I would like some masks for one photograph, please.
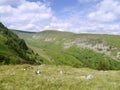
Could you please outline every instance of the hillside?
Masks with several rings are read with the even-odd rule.
[[[30,33],[18,31],[14,31],[15,33],[26,41],[28,46],[30,47],[37,53],[41,56],[47,59],[42,62],[48,64],[63,65],[69,65],[75,67],[88,67],[96,69],[120,69],[120,36],[110,35],[102,35],[92,34],[76,34],[68,32],[53,31],[47,30],[49,31],[44,31],[36,33]]]
[[[1,23],[0,24],[0,64],[24,64],[22,63],[36,64],[42,62],[39,60],[39,56],[32,51],[33,50],[29,48],[26,44],[24,40],[19,38],[18,36],[9,30]]]

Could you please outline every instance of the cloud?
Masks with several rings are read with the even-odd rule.
[[[53,29],[61,31],[69,31],[70,33],[70,29],[72,25],[70,24],[72,23],[67,22],[63,21],[65,22],[61,21],[58,21],[58,19],[56,23],[56,21],[52,22],[47,26],[46,25],[45,29]]]
[[[21,29],[22,31],[22,29],[25,30],[37,30],[35,31],[42,29],[49,21],[50,23],[51,18],[53,17],[52,13],[51,8],[46,5],[45,3],[39,2],[31,2],[23,0],[19,0],[18,1],[18,2],[21,1],[20,2],[24,1],[24,3],[19,3],[20,4],[15,7],[12,6],[10,1],[7,0],[3,1],[5,0],[1,0],[0,3],[1,4],[3,4],[0,7],[0,9],[1,21],[7,25],[8,25],[9,28]],[[14,2],[14,3],[18,3],[16,2]],[[10,0],[13,1],[15,0]]]
[[[120,29],[119,31],[120,27],[120,25],[117,21],[117,24],[116,22],[112,22],[110,19],[110,22],[92,20],[87,17],[89,14],[90,13],[87,13],[83,15],[81,13],[77,12],[76,12],[74,13],[73,13],[68,16],[66,17],[68,18],[60,19],[56,18],[56,19],[52,21],[52,22],[48,28],[49,28],[51,27],[56,29],[57,28],[61,30],[61,29],[65,31],[68,31],[78,33],[92,33],[96,34],[94,33],[105,34],[120,34]],[[102,18],[100,17],[98,18],[102,19],[103,17]],[[106,16],[105,20],[107,18]]]
[[[102,1],[96,5],[96,9],[97,7],[96,11],[94,11],[90,13],[89,13],[88,17],[92,20],[102,22],[112,22],[120,18],[120,10],[119,12],[120,6],[120,2],[116,0],[104,0]]]
[[[23,30],[28,31],[41,31],[46,29],[50,30],[48,29],[73,32],[78,33],[92,33],[111,34],[120,34],[120,24],[119,20],[120,16],[120,10],[119,12],[120,6],[120,2],[117,0],[101,0],[98,2],[97,3],[98,0],[79,0],[79,2],[82,2],[83,1],[87,3],[94,2],[94,7],[92,7],[88,5],[87,8],[87,9],[81,6],[75,6],[67,7],[63,8],[62,13],[63,15],[59,14],[61,15],[55,14],[62,11],[53,11],[53,7],[51,7],[50,2],[51,4],[50,0],[43,0],[43,2],[38,1],[36,2],[31,2],[27,0],[0,0],[0,19],[8,28],[15,29]]]
[[[0,5],[17,5],[25,2],[25,0],[0,0]]]

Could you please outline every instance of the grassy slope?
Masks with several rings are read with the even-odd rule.
[[[116,58],[117,52],[119,52],[120,50],[120,36],[108,35],[82,34],[75,34],[67,32],[49,31],[45,31],[38,33],[16,32],[21,38],[25,39],[28,45],[40,55],[47,59],[43,62],[46,63],[60,65],[68,65],[76,67],[80,67],[85,66],[97,69],[120,69],[120,63],[119,58]],[[98,45],[103,44],[103,46],[107,46],[108,50],[107,50],[104,52],[103,53],[104,49],[102,47],[102,54],[101,52],[101,48],[96,49],[95,46],[100,46]],[[85,46],[87,47],[87,49],[82,47]],[[83,46],[79,46],[82,45],[83,43]],[[87,46],[92,45],[89,47]],[[81,49],[82,48],[84,49]],[[99,67],[100,66],[102,67]]]
[[[0,24],[0,64],[22,64],[24,63],[35,64],[37,60],[39,60],[38,57],[32,50],[28,48],[24,40],[19,38],[19,37],[8,29],[1,23]],[[41,61],[39,61],[37,61],[39,62]]]
[[[101,72],[99,71],[86,68],[73,68],[69,66],[61,66],[49,65],[37,66],[33,66],[33,69],[29,69],[25,71],[23,69],[26,67],[28,67],[28,65],[9,65],[7,66],[3,65],[5,66],[0,66],[0,72],[1,70],[0,77],[0,89],[3,90],[119,90],[120,88],[120,71],[113,71]],[[83,77],[89,75],[89,74],[93,75],[93,79],[89,80],[88,80]],[[37,69],[41,70],[41,75],[36,75],[35,72],[36,68]],[[61,69],[63,72],[63,74],[60,74]]]

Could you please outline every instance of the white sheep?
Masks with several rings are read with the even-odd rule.
[[[35,73],[36,74],[38,75],[42,73],[41,72],[40,70],[36,70]]]
[[[89,80],[93,78],[93,75],[90,74],[86,76],[86,79]]]
[[[94,76],[90,74],[89,75],[85,76],[87,75],[83,76],[81,76],[81,78],[89,80],[93,78]]]
[[[60,74],[63,74],[63,71],[61,69]]]
[[[23,70],[25,71],[27,69],[24,68]]]

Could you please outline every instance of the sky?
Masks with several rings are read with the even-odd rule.
[[[28,31],[37,32],[45,30],[55,30],[72,32],[77,33],[81,33],[108,34],[120,34],[120,0],[0,0],[0,21],[4,24],[9,28],[11,29],[15,29],[19,30]]]

